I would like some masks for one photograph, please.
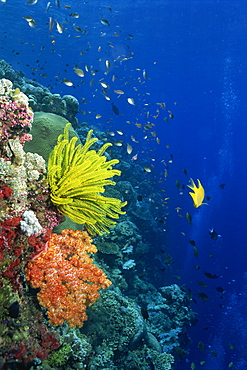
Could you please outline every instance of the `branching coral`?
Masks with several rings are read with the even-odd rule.
[[[89,131],[84,145],[75,145],[78,138],[74,137],[69,140],[69,129],[70,123],[68,123],[64,130],[64,134],[59,136],[57,144],[49,157],[48,166],[48,179],[51,190],[51,200],[58,208],[61,213],[66,215],[73,221],[80,224],[84,223],[88,231],[92,234],[101,234],[108,231],[108,227],[115,226],[116,222],[112,218],[118,219],[120,214],[125,214],[120,208],[126,205],[126,202],[122,202],[118,199],[103,196],[99,193],[105,193],[105,185],[115,185],[115,182],[110,179],[112,176],[121,174],[119,170],[113,170],[112,166],[119,162],[116,158],[107,162],[107,158],[103,155],[105,151],[111,144],[107,143],[100,148],[98,152],[89,149],[97,140],[97,138],[91,138],[92,130]]]
[[[93,264],[92,258],[88,255],[97,251],[96,247],[92,243],[91,239],[86,231],[75,231],[71,229],[63,230],[61,234],[53,234],[46,245],[46,250],[35,256],[31,262],[27,265],[26,272],[26,280],[35,288],[41,288],[38,297],[40,304],[48,309],[48,314],[49,320],[52,325],[59,325],[67,321],[70,327],[78,326],[80,327],[87,318],[86,311],[86,307],[92,305],[99,296],[99,290],[108,287],[111,283],[106,277],[103,271]]]

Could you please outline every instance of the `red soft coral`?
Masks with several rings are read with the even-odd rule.
[[[53,234],[47,243],[45,251],[34,257],[32,261],[27,265],[26,272],[26,280],[35,288],[41,288],[38,297],[40,304],[48,309],[48,314],[49,320],[52,325],[59,325],[67,321],[70,327],[78,326],[81,327],[87,318],[86,311],[87,306],[92,305],[99,296],[99,289],[103,289],[107,287],[111,284],[102,270],[92,263],[93,261],[89,254],[95,253],[97,250],[93,244],[91,239],[86,231],[76,231],[70,229],[63,230],[61,234]]]

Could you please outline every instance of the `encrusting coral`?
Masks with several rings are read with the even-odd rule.
[[[86,231],[75,231],[71,229],[64,229],[61,234],[52,234],[46,245],[46,250],[35,256],[32,261],[28,263],[25,273],[27,281],[35,288],[41,288],[38,297],[40,304],[48,309],[48,316],[51,325],[60,325],[67,321],[70,327],[78,326],[81,327],[87,318],[86,311],[87,306],[91,306],[99,296],[99,289],[103,289],[111,285],[104,272],[91,262],[93,261],[89,254],[95,253],[97,250],[93,244],[91,239]]]
[[[113,227],[116,223],[112,218],[118,219],[120,214],[126,213],[120,209],[125,206],[127,202],[122,202],[116,198],[105,197],[99,194],[105,192],[104,186],[116,184],[109,178],[122,173],[118,170],[113,170],[112,166],[119,162],[116,158],[107,162],[107,158],[103,155],[105,151],[111,144],[107,143],[100,148],[98,152],[89,149],[97,140],[97,138],[91,138],[92,130],[89,131],[84,145],[79,144],[75,146],[77,140],[76,136],[69,140],[69,134],[68,132],[70,123],[68,123],[64,130],[64,134],[59,136],[57,144],[49,157],[48,166],[48,179],[51,190],[51,199],[61,213],[68,216],[73,221],[80,224],[84,223],[87,230],[92,234],[101,234],[108,231],[108,227]]]

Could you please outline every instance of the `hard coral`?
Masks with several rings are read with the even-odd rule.
[[[99,296],[99,289],[103,289],[110,286],[111,282],[107,279],[104,272],[91,262],[93,261],[89,254],[95,253],[97,250],[93,244],[91,239],[86,231],[75,231],[71,229],[66,229],[60,234],[53,234],[46,245],[46,250],[35,256],[32,261],[28,263],[26,270],[26,280],[35,288],[41,288],[38,297],[40,304],[44,307],[48,308],[48,316],[51,325],[60,325],[67,321],[70,327],[78,326],[81,327],[87,318],[86,311],[87,306],[91,306]]]
[[[107,162],[107,158],[103,155],[105,151],[111,144],[107,143],[100,148],[98,152],[89,149],[97,140],[97,138],[91,139],[92,130],[89,131],[84,145],[75,145],[78,138],[74,137],[69,141],[69,122],[64,129],[64,134],[59,136],[57,144],[49,157],[48,166],[48,179],[51,190],[51,199],[61,213],[66,215],[73,221],[80,224],[84,223],[88,231],[92,234],[101,234],[108,231],[108,227],[113,227],[117,223],[113,219],[119,218],[119,214],[126,213],[120,209],[127,204],[116,198],[104,197],[99,193],[104,193],[106,185],[115,185],[115,181],[109,180],[115,175],[120,175],[121,171],[112,169],[113,165],[119,162],[116,158]]]

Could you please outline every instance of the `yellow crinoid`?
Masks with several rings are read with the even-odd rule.
[[[128,202],[121,202],[121,200],[104,196],[100,194],[105,192],[105,185],[115,185],[115,182],[110,179],[115,175],[120,175],[121,171],[112,169],[113,165],[119,162],[116,158],[108,161],[104,154],[107,148],[113,144],[107,143],[105,144],[97,151],[88,149],[99,139],[91,137],[93,130],[89,131],[84,145],[75,145],[78,139],[76,136],[69,140],[69,130],[70,122],[65,127],[63,134],[59,135],[57,143],[50,155],[48,162],[48,179],[51,193],[50,196],[52,201],[61,213],[67,216],[73,221],[80,224],[85,224],[86,229],[92,234],[101,234],[104,232],[109,232],[108,227],[113,227],[117,223],[113,219],[119,218],[119,214],[126,214],[121,209]]]

